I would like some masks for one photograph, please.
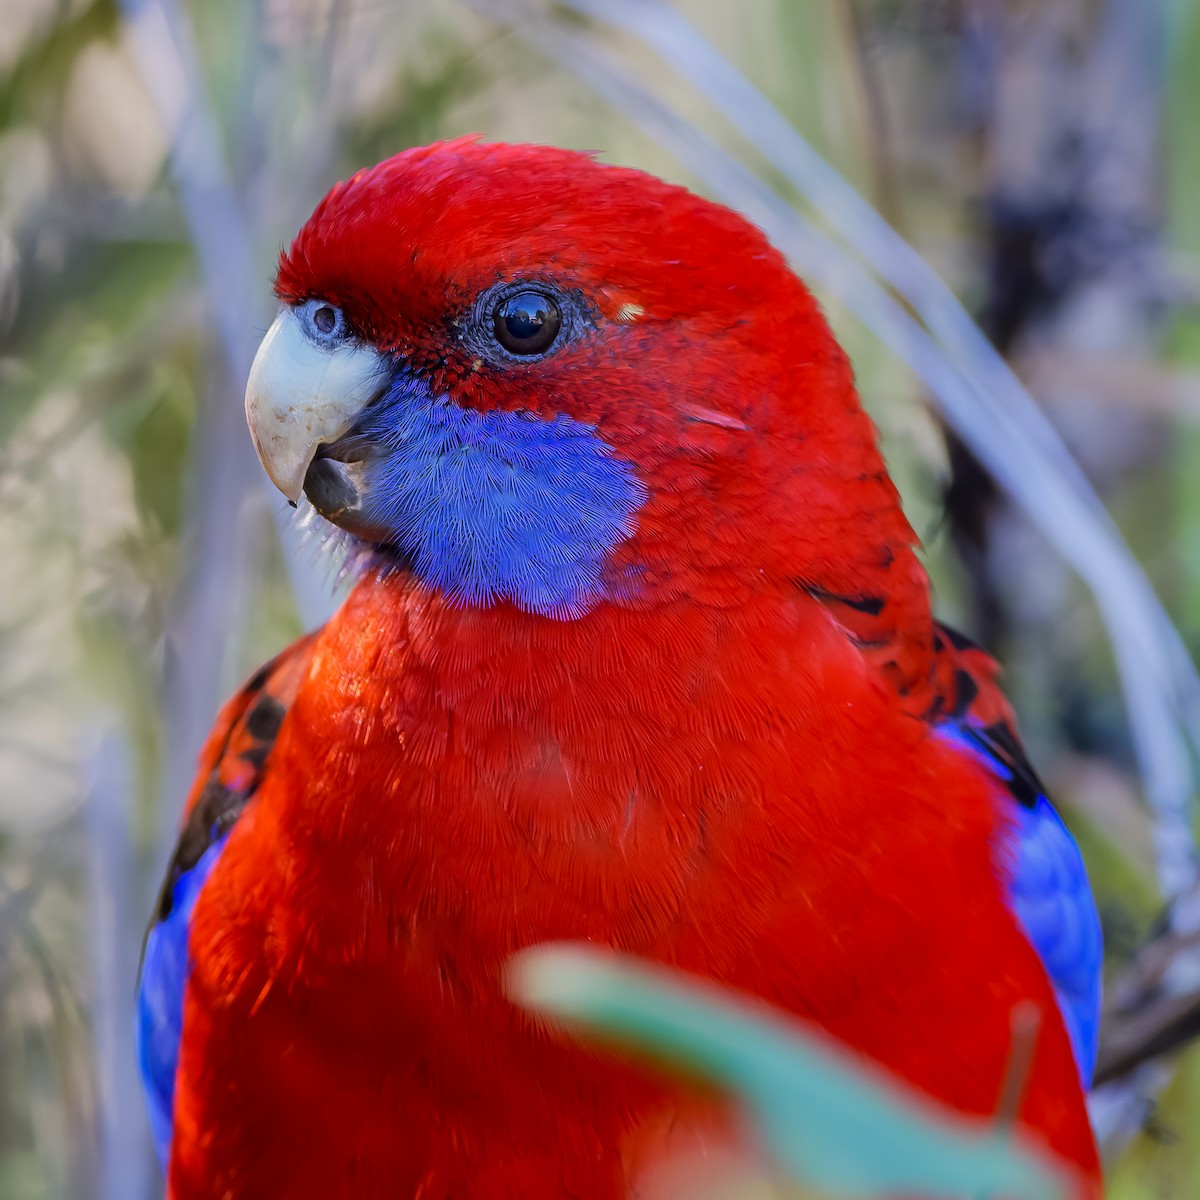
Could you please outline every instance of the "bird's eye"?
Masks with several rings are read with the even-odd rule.
[[[324,300],[311,299],[296,307],[296,312],[302,326],[309,337],[319,345],[332,346],[347,339],[350,335],[344,315],[341,309]]]
[[[497,340],[504,349],[515,355],[532,356],[544,354],[554,343],[562,326],[562,316],[559,306],[547,295],[534,291],[520,291],[501,300],[494,311],[494,329]]]

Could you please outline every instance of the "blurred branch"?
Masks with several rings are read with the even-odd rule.
[[[123,738],[115,733],[99,738],[90,756],[86,806],[86,835],[89,932],[93,988],[91,1028],[99,1103],[100,1167],[96,1183],[102,1200],[134,1200],[151,1195],[153,1157],[136,1073],[132,1021],[139,949],[138,930],[145,922],[130,838],[130,799],[134,790],[128,749]]]
[[[73,1053],[73,1047],[86,1037],[85,1023],[76,994],[60,968],[30,911],[46,877],[40,876],[18,892],[6,892],[0,884],[0,950],[4,944],[5,925],[9,926],[36,973],[49,1009],[49,1017],[39,1029],[39,1039],[52,1072],[56,1105],[63,1128],[51,1132],[55,1153],[46,1154],[46,1161],[53,1164],[55,1176],[73,1197],[90,1198],[94,1193],[95,1119],[97,1099],[91,1077],[84,1066],[87,1057]]]
[[[263,315],[256,298],[260,291],[252,269],[256,258],[241,207],[228,180],[218,129],[207,100],[198,61],[184,13],[172,0],[120,0],[143,79],[163,121],[171,142],[170,166],[210,302],[210,308],[233,378],[245,378],[255,349],[255,321]]]
[[[1173,1076],[1173,1067],[1159,1059],[1145,1062],[1118,1079],[1100,1084],[1089,1097],[1089,1115],[1103,1155],[1109,1161],[1117,1154],[1153,1120],[1155,1109],[1155,1096],[1162,1092]]]
[[[1173,1069],[1169,1056],[1200,1035],[1200,890],[1178,899],[1168,919],[1107,987],[1102,1022],[1102,1036],[1090,1109],[1097,1135],[1105,1149],[1117,1151],[1141,1130],[1154,1113],[1153,1099],[1171,1079]]]
[[[1126,1076],[1145,1061],[1171,1053],[1200,1034],[1200,932],[1194,930],[1183,934],[1165,928],[1140,950],[1108,988],[1105,1009],[1105,1037],[1097,1064],[1096,1079],[1100,1085]],[[1200,904],[1200,895],[1193,895],[1187,903]]]
[[[846,45],[851,73],[860,106],[863,111],[872,189],[877,210],[890,222],[901,224],[902,202],[890,149],[889,116],[866,42],[865,24],[858,0],[837,0],[836,9],[841,38]]]
[[[251,491],[262,486],[237,401],[255,349],[256,329],[265,325],[264,291],[254,273],[254,240],[227,172],[219,137],[184,12],[173,0],[121,0],[138,65],[170,138],[170,167],[195,250],[224,359],[224,369],[212,372],[193,445],[191,523],[185,541],[191,550],[168,622],[164,686],[167,717],[164,788],[168,812],[178,811],[198,751],[218,702],[225,643],[248,590],[246,557],[238,552],[239,516]],[[296,598],[306,624],[316,624],[328,611],[328,595],[295,545],[286,517],[279,518]]]

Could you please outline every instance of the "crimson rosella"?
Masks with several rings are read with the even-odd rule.
[[[139,1050],[170,1197],[611,1198],[629,1195],[671,1131],[720,1120],[720,1099],[604,1048],[579,1044],[515,1008],[505,996],[505,966],[516,950],[548,939],[592,940],[717,981],[813,1022],[923,1093],[964,1114],[994,1114],[1009,1065],[1015,1008],[1037,1009],[1041,1027],[1016,1117],[1021,1133],[1076,1169],[1080,1197],[1099,1195],[1099,1169],[1084,1098],[1097,1044],[1100,926],[1079,853],[1026,759],[989,657],[931,616],[929,583],[845,359],[810,294],[755,227],[682,188],[566,150],[460,140],[407,151],[332,188],[281,258],[275,288],[281,307],[254,361],[245,398],[254,445],[275,486],[347,532],[360,577],[336,616],[260,670],[222,711],[206,748],[145,951],[139,1005]]]

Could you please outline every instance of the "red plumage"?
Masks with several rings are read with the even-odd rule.
[[[277,288],[287,302],[320,296],[342,306],[356,331],[421,369],[434,387],[465,407],[570,413],[635,464],[649,495],[608,569],[638,568],[638,592],[565,622],[510,606],[460,607],[403,571],[370,569],[326,628],[287,652],[226,709],[205,755],[194,802],[215,771],[253,794],[195,908],[170,1174],[173,1200],[215,1196],[621,1197],[660,1143],[657,1130],[703,1117],[709,1105],[664,1076],[543,1029],[504,998],[504,963],[516,949],[550,939],[589,939],[710,977],[814,1021],[922,1090],[965,1113],[993,1113],[1006,1069],[1014,1004],[1034,1001],[1043,1026],[1018,1122],[1090,1180],[1079,1195],[1098,1195],[1098,1168],[1079,1076],[1047,974],[1005,900],[1005,796],[985,768],[932,734],[929,713],[953,702],[958,672],[972,676],[986,720],[1009,718],[986,655],[950,644],[931,618],[928,583],[842,354],[809,294],[764,239],[738,217],[672,186],[563,151],[457,142],[406,153],[333,189],[282,261]],[[596,328],[577,348],[506,376],[465,355],[448,318],[498,278],[536,268],[588,294]],[[246,723],[263,694],[287,712],[264,746]]]

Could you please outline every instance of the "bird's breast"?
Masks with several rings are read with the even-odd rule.
[[[514,610],[458,608],[395,578],[360,586],[320,638],[310,672],[278,738],[260,805],[297,858],[289,877],[300,882],[316,869],[338,880],[339,904],[358,916],[337,928],[389,930],[393,937],[428,936],[443,947],[460,941],[475,955],[499,957],[528,942],[553,938],[594,938],[644,952],[706,919],[708,900],[730,885],[744,854],[762,855],[762,829],[772,826],[783,872],[802,841],[800,826],[828,824],[829,778],[848,730],[846,689],[864,685],[861,666],[827,635],[828,621],[785,597],[736,615],[681,605],[644,614],[604,608],[577,622],[555,621]],[[308,899],[299,882],[288,906]],[[838,677],[831,689],[821,673]]]
[[[318,1111],[379,1134],[380,1145],[415,1169],[431,1161],[490,1163],[500,1151],[549,1154],[587,1130],[589,1161],[618,1162],[618,1147],[676,1103],[663,1080],[534,1025],[506,998],[505,967],[515,949],[547,940],[593,940],[723,982],[818,1022],[918,1085],[973,1112],[989,1112],[1005,1065],[1010,1006],[1020,994],[1054,1004],[1044,972],[1017,929],[994,869],[995,789],[978,765],[932,738],[895,706],[821,610],[768,602],[732,617],[683,607],[641,619],[597,608],[582,626],[494,610],[479,616],[394,582],[359,587],[315,645],[310,672],[281,727],[261,790],[234,830],[197,910],[193,936],[208,947],[192,990],[206,1019],[254,1032],[238,1041],[247,1088],[246,1113],[284,1105],[297,1122]],[[1002,988],[979,992],[980,953],[1008,962]],[[1075,1080],[1069,1045],[1056,1029],[1051,1067]],[[922,1054],[917,1025],[952,1048],[934,1059]]]

